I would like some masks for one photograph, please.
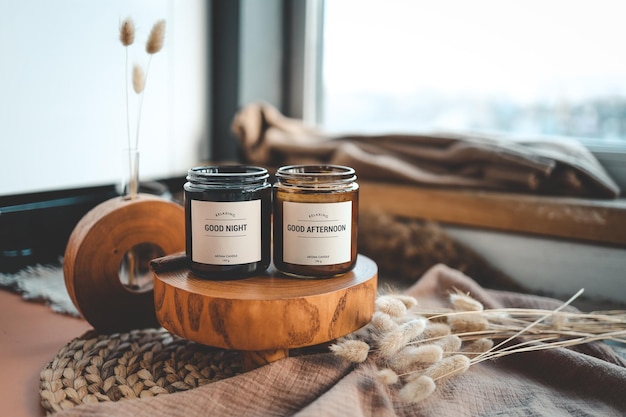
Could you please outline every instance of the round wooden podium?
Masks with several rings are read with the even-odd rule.
[[[349,273],[336,277],[321,279],[299,279],[285,276],[271,267],[265,275],[236,280],[220,281],[204,279],[195,275],[186,268],[171,270],[154,270],[154,296],[156,316],[161,325],[172,333],[192,341],[211,346],[242,351],[243,368],[248,370],[288,356],[288,349],[315,345],[328,342],[357,330],[370,322],[375,306],[378,272],[376,263],[367,257],[359,255],[354,269]]]

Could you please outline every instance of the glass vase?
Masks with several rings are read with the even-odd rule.
[[[152,275],[149,266],[149,260],[165,255],[156,245],[149,243],[141,243],[129,249],[124,255],[120,264],[119,271],[120,280],[125,287],[129,290],[139,292],[147,291],[152,289]],[[140,154],[137,149],[125,149],[123,161],[125,166],[122,184],[122,199],[129,202],[138,198],[139,194],[139,166]]]
[[[124,174],[122,177],[122,187],[121,187],[123,199],[133,199],[137,198],[139,191],[139,166],[140,154],[137,149],[126,149],[122,159],[124,168],[123,170]]]

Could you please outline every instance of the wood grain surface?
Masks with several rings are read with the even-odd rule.
[[[397,216],[425,219],[452,224],[551,237],[577,240],[585,242],[626,247],[626,199],[606,200],[507,193],[475,190],[417,187],[413,185],[366,181],[360,181],[360,207],[374,212],[378,211]]]
[[[326,279],[302,279],[287,277],[270,267],[266,275],[237,280],[217,281],[199,278],[187,269],[155,272],[154,289],[156,314],[160,323],[172,333],[190,340],[216,347],[254,352],[259,352],[260,361],[267,359],[271,361],[286,355],[285,350],[324,343],[357,330],[369,322],[374,311],[378,273],[376,264],[369,258],[359,255],[355,268],[345,275]],[[264,352],[270,352],[270,359]]]

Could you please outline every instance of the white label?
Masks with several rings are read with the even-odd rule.
[[[215,202],[192,200],[191,205],[192,261],[205,264],[220,265],[243,264],[261,261],[262,254],[261,241],[261,200],[256,200],[240,202]]]
[[[283,261],[289,263],[303,265],[330,265],[343,263],[351,261],[351,251],[352,201],[334,203],[307,203],[283,202]]]

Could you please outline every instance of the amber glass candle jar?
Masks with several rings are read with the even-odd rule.
[[[284,273],[301,277],[329,277],[346,273],[354,267],[357,257],[358,186],[354,169],[349,167],[333,165],[293,165],[279,168],[276,173],[276,181],[273,187],[274,221],[274,264],[278,270]]]
[[[188,171],[187,181],[184,186],[186,221],[186,251],[191,271],[205,278],[223,279],[244,277],[265,272],[271,261],[271,185],[268,180],[269,175],[266,169],[252,166],[210,166],[193,168]]]

